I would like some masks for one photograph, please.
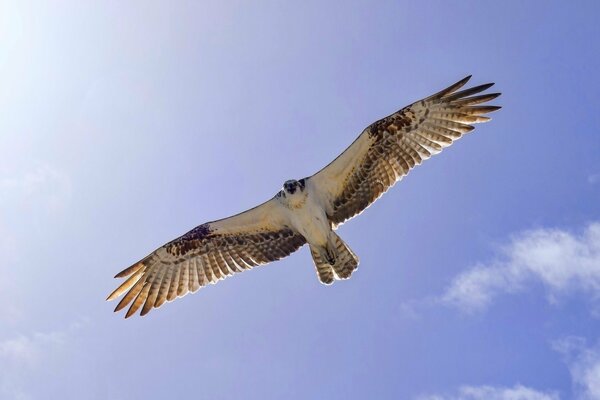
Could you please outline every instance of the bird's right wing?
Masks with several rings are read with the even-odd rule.
[[[413,168],[434,154],[438,153],[475,128],[470,124],[488,121],[491,118],[483,115],[501,108],[496,106],[478,105],[498,97],[499,93],[477,95],[493,85],[486,84],[458,91],[469,80],[470,76],[433,95],[412,104],[390,115],[371,124],[362,133],[339,157],[309,179],[319,192],[328,208],[327,214],[334,227],[363,211]]]
[[[142,306],[141,316],[169,301],[195,291],[208,284],[213,284],[233,274],[286,257],[306,243],[304,237],[289,227],[285,210],[276,197],[252,209],[228,218],[203,224],[159,248],[143,259],[115,276],[117,278],[129,277],[106,300],[112,300],[126,293],[114,310],[119,311],[131,303],[126,318],[131,316]]]

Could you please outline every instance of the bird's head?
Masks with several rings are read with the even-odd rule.
[[[286,181],[283,185],[283,191],[285,196],[292,196],[299,193],[303,192],[305,187],[305,180],[303,179],[299,180],[301,181],[294,180],[292,180],[294,179]]]

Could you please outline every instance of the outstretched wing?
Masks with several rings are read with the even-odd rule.
[[[500,93],[475,95],[491,87],[493,83],[482,85],[460,91],[456,91],[468,82],[470,75],[455,84],[429,97],[414,103],[389,116],[375,122],[366,128],[356,140],[337,158],[322,170],[309,178],[327,204],[327,213],[331,222],[336,226],[363,211],[414,167],[451,144],[475,128],[470,124],[488,121],[490,118],[482,115],[501,108],[496,106],[478,105],[498,97]]]
[[[131,303],[125,318],[130,317],[142,306],[141,315],[145,315],[151,310],[208,284],[217,282],[231,275],[287,256],[306,243],[304,237],[288,227],[287,219],[282,205],[274,198],[256,207],[237,215],[220,220],[203,224],[161,247],[140,261],[116,275],[116,278],[130,277],[106,299],[112,300],[126,293],[114,310],[119,311]]]

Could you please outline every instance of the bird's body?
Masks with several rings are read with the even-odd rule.
[[[285,210],[290,222],[290,226],[301,234],[306,240],[308,244],[319,246],[325,246],[332,231],[331,225],[328,221],[323,200],[319,197],[319,193],[315,189],[310,179],[307,183],[302,185],[298,184],[298,187],[292,194],[283,189],[276,198]]]
[[[323,284],[331,284],[335,278],[340,279],[347,279],[358,266],[358,259],[341,239],[333,232],[334,228],[327,215],[328,201],[323,197],[323,192],[319,191],[314,181],[306,178],[299,181],[292,180],[285,182],[283,190],[275,197],[284,208],[284,213],[290,221],[290,227],[301,234],[305,239],[311,250],[319,278]],[[339,272],[345,267],[346,272]],[[352,264],[347,266],[344,262]]]
[[[120,310],[131,303],[126,318],[142,307],[142,316],[165,303],[208,284],[217,282],[232,274],[283,258],[308,243],[319,280],[326,285],[338,280],[349,278],[358,266],[358,258],[348,246],[334,231],[341,224],[360,213],[376,200],[414,167],[451,144],[474,128],[469,124],[489,121],[483,114],[498,110],[496,106],[477,105],[498,97],[499,93],[475,95],[489,88],[492,84],[481,85],[461,91],[456,91],[468,81],[469,77],[431,96],[416,102],[368,126],[344,152],[326,167],[310,177],[285,182],[282,189],[270,200],[254,208],[231,217],[203,224],[159,248],[143,259],[119,273],[116,277],[129,277],[107,298],[111,300],[125,294],[114,311]]]

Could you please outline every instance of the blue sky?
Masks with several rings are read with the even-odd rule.
[[[597,2],[292,2],[56,2],[7,1],[0,3],[0,252],[0,399],[255,398],[328,399],[505,400],[600,399],[600,113],[599,7]],[[239,212],[271,197],[285,180],[313,174],[337,155],[371,122],[470,74],[474,84],[495,81],[503,108],[493,120],[414,171],[360,217],[344,225],[339,232],[359,256],[362,264],[351,280],[326,287],[319,284],[307,249],[279,262],[238,276],[171,303],[143,318],[122,319],[104,299],[117,283],[111,276],[160,245],[203,222]]]

